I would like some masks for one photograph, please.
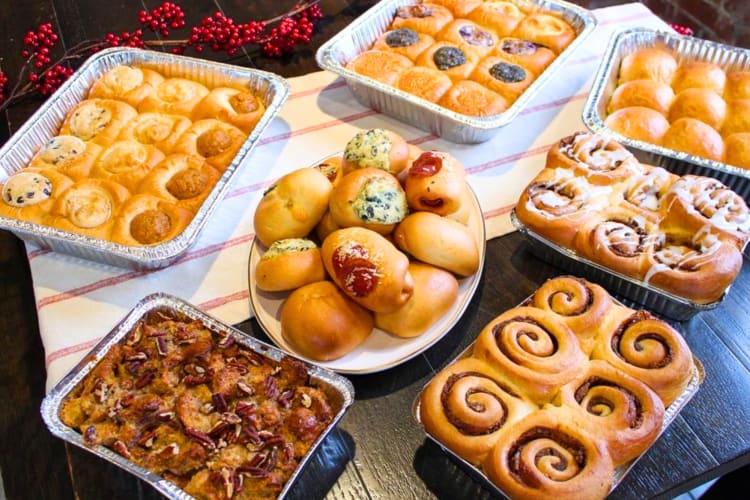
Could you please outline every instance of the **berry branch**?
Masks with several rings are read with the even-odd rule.
[[[294,8],[280,15],[260,21],[251,20],[240,24],[218,11],[202,19],[197,26],[190,27],[188,37],[169,39],[173,30],[183,30],[186,26],[183,9],[174,3],[167,1],[150,11],[140,10],[137,18],[140,28],[118,34],[108,33],[100,40],[86,40],[66,49],[61,56],[53,61],[52,52],[58,38],[50,22],[43,23],[36,31],[29,31],[22,40],[25,47],[21,53],[24,63],[12,88],[8,89],[10,81],[6,74],[0,69],[0,112],[34,93],[47,97],[71,76],[80,62],[97,51],[111,47],[127,47],[157,49],[167,49],[175,54],[182,54],[190,50],[200,53],[207,49],[233,56],[242,48],[254,46],[266,56],[276,58],[291,52],[296,45],[310,43],[315,22],[323,17],[318,0],[301,0]],[[156,38],[150,39],[144,38],[145,32],[152,32]]]

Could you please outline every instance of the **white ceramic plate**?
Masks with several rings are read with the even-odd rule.
[[[473,275],[459,280],[459,289],[457,298],[452,308],[423,334],[413,338],[400,338],[376,328],[366,340],[347,355],[333,361],[321,362],[305,358],[298,353],[286,342],[281,333],[280,316],[282,303],[290,292],[266,292],[258,289],[254,278],[256,266],[265,251],[256,238],[251,247],[249,262],[249,280],[250,304],[261,327],[278,347],[308,361],[340,373],[363,374],[378,372],[391,368],[420,354],[439,340],[457,323],[467,307],[477,288],[483,268],[486,248],[484,219],[475,193],[469,187],[472,209],[469,224],[480,250],[480,264],[479,271]]]

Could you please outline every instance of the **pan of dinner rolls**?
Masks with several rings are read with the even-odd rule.
[[[312,164],[294,168],[272,182],[261,197],[252,215],[255,234],[249,258],[248,275],[251,305],[258,322],[275,343],[291,353],[342,373],[371,373],[392,367],[417,355],[449,332],[470,302],[480,279],[485,254],[485,232],[481,210],[469,184],[461,161],[445,151],[426,151],[405,142],[404,138],[389,129],[361,129],[342,144],[343,150]]]
[[[750,202],[750,50],[692,37],[644,28],[630,28],[619,31],[612,36],[594,80],[591,91],[584,106],[583,121],[591,131],[609,135],[633,151],[642,162],[658,165],[680,175],[691,174],[715,177]]]
[[[96,53],[20,128],[0,150],[0,227],[49,249],[108,264],[135,269],[153,269],[170,265],[192,246],[268,123],[280,110],[290,91],[286,80],[271,73],[165,53],[128,48],[112,48]]]

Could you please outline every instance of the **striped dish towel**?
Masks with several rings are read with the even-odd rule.
[[[667,25],[640,3],[633,3],[594,11],[599,22],[595,31],[520,115],[491,141],[477,145],[458,145],[441,139],[362,106],[354,99],[343,80],[328,72],[319,72],[292,79],[290,97],[278,116],[269,126],[196,243],[184,257],[166,269],[147,272],[139,272],[115,268],[52,252],[27,244],[41,333],[46,355],[47,389],[51,388],[146,295],[159,291],[180,297],[223,321],[234,325],[251,317],[247,275],[249,251],[253,238],[252,215],[264,189],[281,176],[340,150],[358,130],[378,127],[392,129],[422,148],[448,151],[462,161],[468,172],[468,180],[479,198],[486,224],[488,239],[513,231],[508,215],[524,187],[541,170],[546,150],[560,138],[583,128],[581,113],[592,80],[611,35],[618,28],[634,26],[668,29]]]

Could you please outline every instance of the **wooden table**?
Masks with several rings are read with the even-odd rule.
[[[412,403],[424,384],[472,341],[482,326],[500,312],[514,306],[548,278],[562,273],[529,253],[520,234],[514,233],[488,241],[486,263],[478,290],[461,321],[443,340],[417,358],[382,373],[350,377],[356,389],[356,401],[338,427],[330,434],[292,490],[291,498],[483,498],[491,495],[426,437],[412,416]],[[0,232],[0,401],[0,465],[7,499],[38,499],[159,498],[155,491],[129,474],[88,453],[51,436],[39,417],[39,404],[44,395],[44,353],[39,335],[32,285],[23,244],[9,233]],[[720,306],[678,326],[706,368],[706,379],[695,397],[613,493],[612,498],[670,497],[750,463],[750,343],[746,334],[750,321],[750,267],[746,262],[728,297]],[[0,10],[0,32],[4,33],[1,68],[13,76],[20,65],[21,38],[26,31],[49,19],[59,24],[63,42],[68,45],[87,38],[101,38],[106,31],[118,32],[135,28],[137,9],[156,7],[156,0],[133,3],[90,0],[30,0]],[[317,70],[313,57],[318,46],[375,2],[347,0],[323,0],[324,17],[310,46],[299,47],[292,56],[279,60],[242,56],[232,62],[255,66],[290,77]],[[226,14],[238,20],[261,19],[291,6],[292,2],[213,0],[190,1],[186,21],[191,25],[220,6]],[[0,125],[0,139],[5,140],[42,102],[31,100],[12,108]],[[262,339],[267,339],[254,319],[238,326]],[[620,2],[578,2],[592,8]]]

